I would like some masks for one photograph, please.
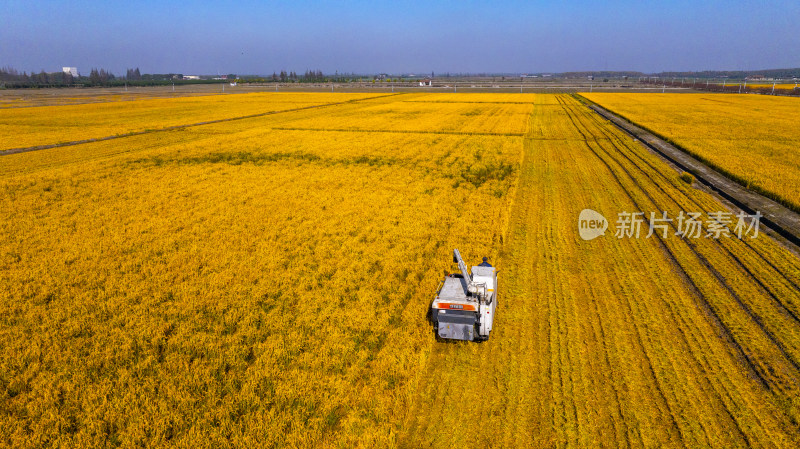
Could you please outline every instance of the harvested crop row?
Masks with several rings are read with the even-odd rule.
[[[702,239],[689,243],[673,235],[666,238],[615,239],[612,232],[591,242],[579,240],[576,227],[577,215],[584,207],[600,211],[613,223],[618,211],[667,211],[674,217],[679,210],[710,212],[723,207],[703,193],[687,187],[667,166],[569,97],[561,97],[558,110],[538,104],[533,112],[506,251],[503,255],[504,272],[495,340],[484,346],[444,345],[436,348],[425,377],[437,381],[422,385],[414,408],[408,413],[404,444],[444,447],[469,444],[537,447],[569,444],[647,447],[668,445],[741,447],[753,445],[796,445],[799,436],[792,423],[797,419],[797,373],[794,362],[799,324],[781,310],[791,310],[799,295],[797,259],[765,237],[750,241]],[[480,421],[480,427],[462,424]]]

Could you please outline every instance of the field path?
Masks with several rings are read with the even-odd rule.
[[[783,253],[767,238],[755,241],[702,239],[691,243],[674,236],[646,239],[647,223],[639,239],[616,239],[612,228],[619,211],[667,211],[674,217],[678,210],[710,211],[721,207],[705,194],[680,184],[667,166],[569,96],[557,97],[557,105],[545,98],[534,106],[524,146],[523,161],[501,259],[499,308],[494,332],[488,343],[435,343],[399,436],[399,447],[789,447],[798,443],[798,358],[800,323],[795,318],[800,299],[798,261],[770,255]],[[588,207],[603,213],[612,225],[606,235],[589,242],[579,239],[577,228],[578,213]]]

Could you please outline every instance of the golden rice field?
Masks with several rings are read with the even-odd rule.
[[[800,259],[769,238],[615,238],[612,233],[588,242],[578,237],[577,216],[586,207],[603,213],[612,223],[621,211],[719,211],[725,208],[707,193],[689,187],[667,166],[570,96],[537,94],[429,94],[367,95],[325,94],[247,94],[216,110],[251,115],[274,110],[278,113],[162,131],[156,116],[147,118],[155,130],[121,138],[0,156],[0,445],[12,447],[601,447],[796,447],[800,442]],[[486,255],[501,271],[498,314],[492,338],[484,344],[436,342],[425,313],[456,246],[470,262]],[[97,117],[109,104],[52,107],[50,114],[28,116],[58,141],[76,129],[60,124],[61,111]],[[139,127],[126,115],[133,100],[92,129],[99,135]],[[187,124],[210,120],[200,108],[186,113]],[[147,100],[160,102],[167,111],[183,108],[179,100]],[[315,107],[288,111],[301,102]]]
[[[800,115],[800,99],[796,98],[729,94],[663,94],[594,93],[581,95],[669,140],[744,185],[779,201],[800,212],[800,127],[797,119]]]

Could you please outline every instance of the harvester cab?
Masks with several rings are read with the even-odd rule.
[[[483,341],[488,340],[492,328],[497,302],[497,270],[486,261],[468,271],[458,249],[454,249],[453,262],[458,265],[460,273],[448,274],[440,284],[432,304],[430,316],[437,336],[443,339],[450,339],[472,341]]]

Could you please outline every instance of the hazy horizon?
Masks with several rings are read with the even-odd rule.
[[[408,2],[401,5],[353,1],[342,5],[301,2],[269,4],[248,0],[227,4],[216,2],[186,2],[179,4],[152,1],[130,2],[45,1],[37,2],[10,0],[0,12],[0,65],[23,71],[60,71],[62,66],[73,66],[86,75],[93,66],[119,74],[137,66],[144,73],[225,74],[267,74],[282,70],[302,72],[306,69],[345,73],[528,73],[582,71],[638,71],[651,74],[666,71],[758,70],[799,67],[800,4],[785,0],[757,6],[741,1],[713,1],[699,5],[686,1],[649,4],[623,1],[600,4],[583,1],[560,4],[540,2],[507,2],[500,7],[480,2]]]

